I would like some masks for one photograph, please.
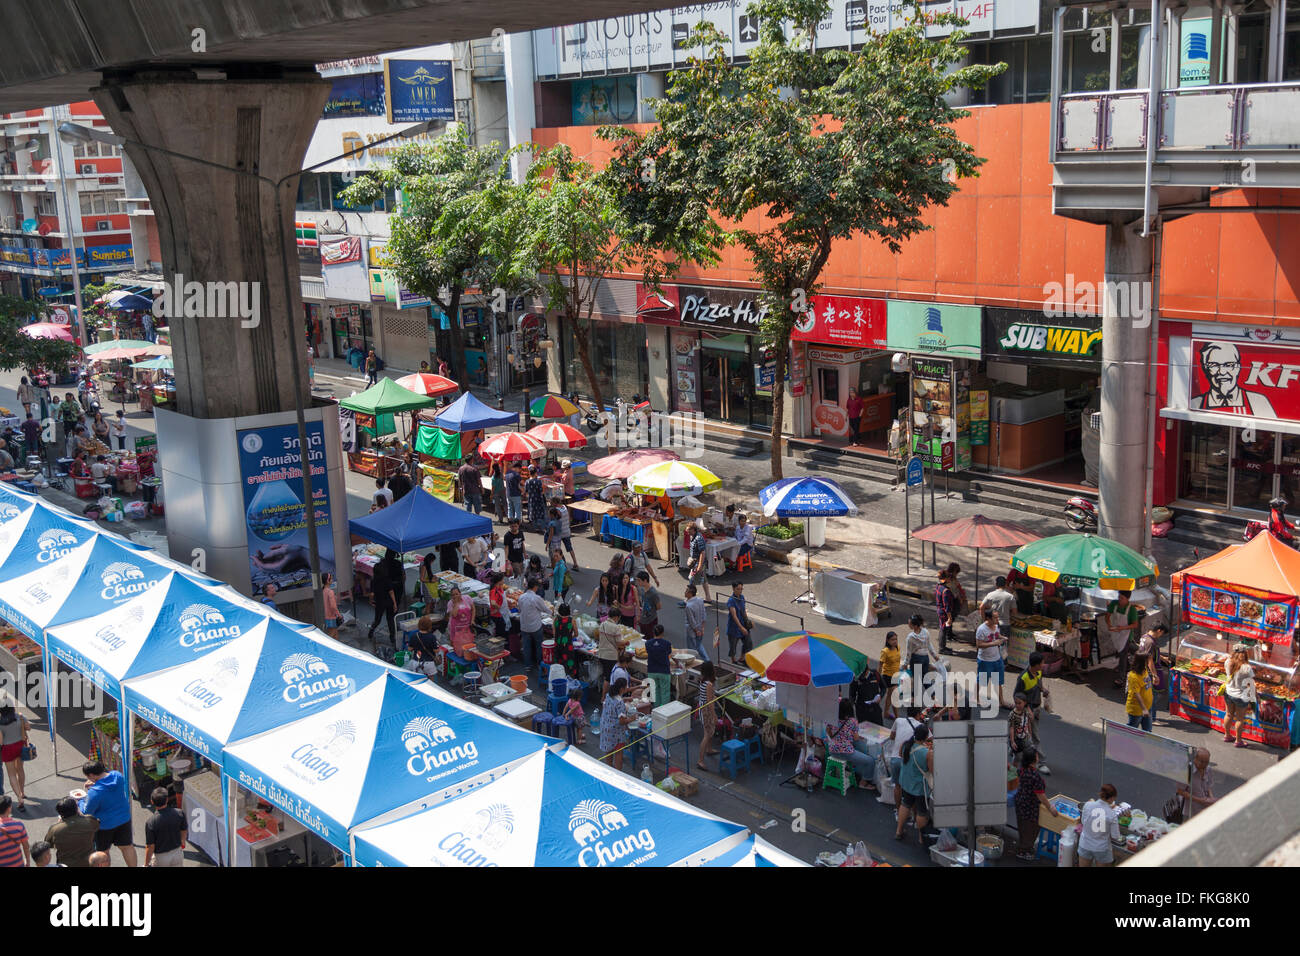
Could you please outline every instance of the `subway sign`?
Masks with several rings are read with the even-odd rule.
[[[1093,356],[1102,336],[1101,329],[1092,330],[1054,326],[1016,323],[1008,328],[998,343],[1006,351],[1038,353],[1052,353],[1082,358]]]

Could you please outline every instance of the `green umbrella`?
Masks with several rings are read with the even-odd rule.
[[[100,352],[118,348],[137,349],[155,348],[155,343],[143,340],[123,340],[111,339],[109,340],[102,340],[94,344],[85,346],[82,351],[88,356]]]
[[[339,405],[346,409],[376,416],[437,406],[438,402],[437,398],[417,394],[399,385],[393,379],[381,378],[377,384],[362,392],[340,401]]]
[[[1033,542],[1018,549],[1011,559],[1012,567],[1034,578],[1067,586],[1094,587],[1105,589],[1134,590],[1152,583],[1159,574],[1157,564],[1132,549],[1115,541],[1089,534],[1062,534]]]
[[[132,363],[132,368],[143,370],[157,370],[172,371],[174,368],[173,358],[165,356]]]

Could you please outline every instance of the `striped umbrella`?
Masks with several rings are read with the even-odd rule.
[[[800,631],[777,634],[746,654],[746,663],[755,671],[770,680],[803,686],[823,687],[848,684],[866,668],[867,656],[834,637],[824,634]]]
[[[396,384],[419,395],[436,396],[457,391],[460,387],[455,381],[439,375],[428,373],[415,373],[395,380]]]
[[[557,449],[562,448],[578,448],[585,447],[588,443],[587,438],[578,430],[564,423],[552,422],[538,425],[528,430],[525,434],[538,440],[547,448]]]
[[[547,419],[568,418],[579,410],[571,401],[561,395],[547,394],[537,398],[530,403],[529,410],[532,418]]]
[[[535,438],[525,433],[515,432],[508,432],[491,436],[479,446],[478,450],[484,457],[503,460],[526,460],[545,452],[545,446]]]
[[[629,490],[637,494],[662,495],[672,498],[696,495],[713,491],[721,487],[722,479],[707,469],[694,463],[675,460],[652,465],[637,472],[628,479]]]

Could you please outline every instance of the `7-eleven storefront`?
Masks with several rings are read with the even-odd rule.
[[[1245,513],[1267,512],[1270,499],[1280,496],[1289,501],[1293,515],[1300,504],[1300,330],[1215,324],[1161,322],[1159,392],[1164,398],[1155,452],[1154,502]]]

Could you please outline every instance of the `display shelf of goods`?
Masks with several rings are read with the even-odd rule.
[[[1237,642],[1203,632],[1193,632],[1182,641],[1175,659],[1173,694],[1170,710],[1176,715],[1221,731],[1226,714],[1226,702],[1223,695],[1227,666],[1232,648]],[[1290,727],[1300,684],[1296,656],[1290,649],[1264,643],[1245,642],[1248,648],[1249,662],[1255,674],[1257,703],[1244,723],[1242,734],[1244,738],[1277,747],[1289,747],[1292,739]]]

